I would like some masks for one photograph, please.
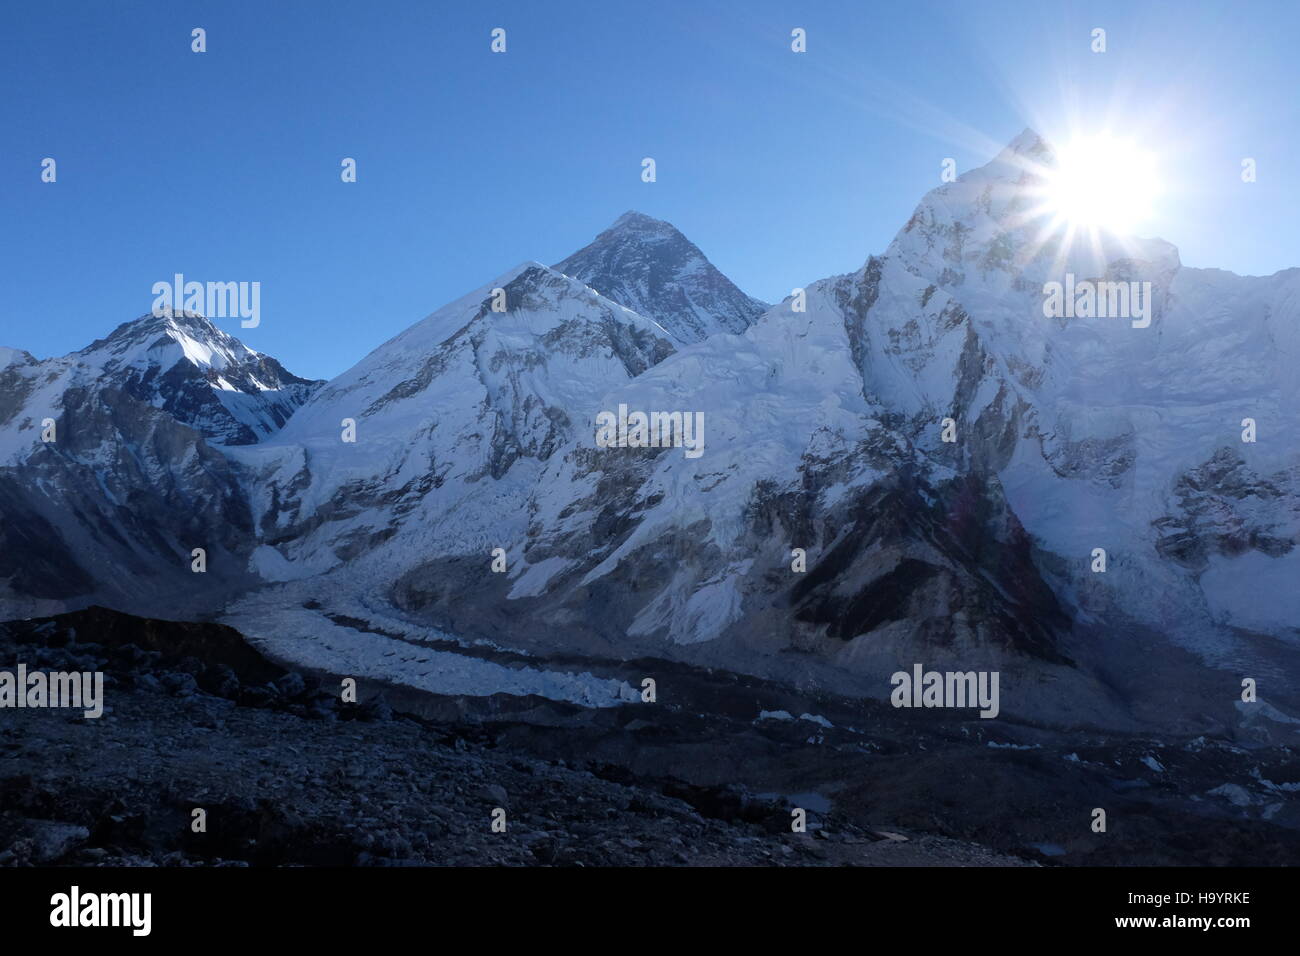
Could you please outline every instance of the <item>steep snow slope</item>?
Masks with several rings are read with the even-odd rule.
[[[379,348],[316,394],[282,433],[262,445],[228,451],[257,477],[255,504],[264,541],[260,567],[270,576],[296,577],[333,567],[371,549],[403,527],[416,537],[400,545],[418,554],[481,552],[509,544],[527,520],[525,504],[535,482],[543,481],[550,457],[569,442],[601,392],[615,382],[631,379],[673,351],[662,328],[538,263],[525,263],[432,315]],[[504,289],[506,312],[493,311],[494,289]],[[355,421],[355,442],[344,441],[344,418]]]
[[[885,254],[877,300],[867,314],[864,374],[891,407],[916,416],[921,426],[943,412],[961,420],[963,435],[951,453],[999,473],[1018,517],[1044,548],[1062,557],[1086,607],[1115,621],[1133,617],[1157,627],[1178,618],[1178,636],[1201,652],[1230,664],[1241,649],[1217,624],[1237,624],[1230,607],[1245,602],[1255,623],[1282,637],[1296,638],[1295,602],[1282,599],[1268,582],[1300,572],[1295,546],[1300,434],[1292,409],[1300,384],[1291,372],[1300,341],[1300,269],[1260,278],[1181,268],[1175,248],[1161,241],[1109,236],[1068,236],[1040,214],[1042,186],[1054,163],[1050,148],[1028,130],[991,164],[929,194]],[[1150,282],[1152,311],[1148,328],[1123,317],[1044,319],[1044,282],[1065,282],[1068,273],[1077,279]],[[889,292],[906,284],[891,267],[927,282],[928,295],[950,294],[971,319],[946,333]],[[1257,572],[1243,576],[1220,572],[1247,551]],[[1105,578],[1090,571],[1092,549],[1105,548],[1110,559]],[[1241,442],[1243,417],[1259,423],[1259,442]],[[1240,469],[1231,488],[1209,473]],[[890,343],[873,334],[877,318]],[[965,349],[960,371],[952,362]]]

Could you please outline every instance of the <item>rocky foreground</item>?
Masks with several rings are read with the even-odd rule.
[[[496,747],[483,727],[446,725],[394,712],[381,695],[355,706],[258,656],[228,627],[140,621],[97,609],[52,620],[10,624],[0,644],[2,655],[50,670],[105,670],[109,704],[98,720],[59,710],[0,710],[0,865],[759,865],[1018,864],[982,848],[936,837],[909,838],[814,814],[808,834],[789,833],[790,810],[776,802],[734,800],[733,813],[708,812],[660,787],[609,779],[589,770]],[[193,809],[206,810],[206,833],[192,832]],[[505,833],[492,831],[494,809],[505,809]],[[91,624],[97,640],[83,639]]]
[[[105,715],[89,720],[78,711],[0,709],[0,865],[1031,865],[1037,863],[1275,863],[1300,858],[1295,822],[1296,763],[1287,747],[1246,749],[1225,741],[1153,742],[1073,738],[1066,750],[1032,727],[1000,742],[987,737],[978,722],[935,721],[858,701],[856,717],[818,702],[836,721],[773,716],[754,721],[740,702],[781,704],[777,690],[731,676],[676,673],[667,682],[691,702],[652,710],[636,705],[598,713],[536,700],[442,700],[393,688],[363,687],[360,704],[340,703],[337,676],[289,672],[262,656],[229,627],[144,620],[96,609],[0,626],[0,667],[105,672]],[[1092,834],[1087,811],[1100,802],[1109,809],[1110,833]],[[791,805],[808,809],[807,833],[791,833]],[[194,809],[206,811],[206,832],[193,831]],[[504,811],[505,832],[492,830],[497,808]],[[839,724],[851,720],[874,729],[866,732]]]

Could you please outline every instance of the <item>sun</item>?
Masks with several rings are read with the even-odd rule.
[[[1072,227],[1126,234],[1148,219],[1161,192],[1161,178],[1156,156],[1132,142],[1104,133],[1075,139],[1057,152],[1055,167],[1045,172],[1044,198],[1047,212]]]

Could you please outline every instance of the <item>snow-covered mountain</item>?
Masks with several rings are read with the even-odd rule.
[[[0,532],[0,600],[9,615],[97,600],[164,613],[199,607],[184,595],[212,593],[243,579],[252,530],[245,495],[219,445],[253,442],[277,430],[319,384],[290,375],[276,360],[249,349],[198,314],[156,315],[120,325],[111,335],[65,357],[42,360],[11,348],[0,352],[0,490],[5,519]],[[191,551],[201,547],[213,557],[213,568],[202,576],[190,571]],[[224,552],[244,557],[217,561]]]
[[[675,353],[656,325],[550,269],[524,265],[410,328],[317,394],[278,436],[257,446],[227,450],[255,480],[255,515],[264,544],[255,557],[262,574],[292,583],[234,609],[232,621],[259,637],[320,631],[330,616],[430,624],[449,634],[504,643],[538,654],[699,654],[762,670],[783,650],[801,646],[836,660],[848,679],[860,675],[858,637],[878,627],[892,628],[896,640],[934,650],[952,642],[1064,663],[1051,638],[1068,623],[1032,564],[1030,545],[998,495],[948,468],[926,461],[907,438],[882,423],[865,395],[844,320],[824,309],[796,322],[761,322],[741,337],[720,334]],[[598,447],[596,418],[621,406],[704,415],[703,454],[693,459],[684,450]],[[984,503],[981,513],[955,523],[951,513],[973,498]],[[506,289],[509,311],[491,312],[492,288]],[[808,552],[809,573],[791,571],[793,548]],[[355,444],[342,440],[345,418],[355,421]],[[505,571],[490,569],[496,548],[505,552]],[[971,552],[982,551],[987,567],[971,567]]]
[[[1042,548],[1061,559],[1082,610],[1109,621],[1134,620],[1158,628],[1178,619],[1177,640],[1222,660],[1243,663],[1253,655],[1227,634],[1237,627],[1294,637],[1300,636],[1300,602],[1275,586],[1300,572],[1300,552],[1296,551],[1300,433],[1292,408],[1300,385],[1290,370],[1300,349],[1300,269],[1258,278],[1181,267],[1176,248],[1159,240],[1106,236],[1067,242],[1064,233],[1045,234],[1043,218],[1033,215],[1053,159],[1049,146],[1028,130],[992,163],[930,193],[883,257],[876,304],[867,315],[864,375],[890,407],[926,421],[945,410],[960,420],[962,437],[948,454],[999,474],[1015,512]],[[1063,281],[1068,273],[1078,280],[1150,282],[1150,325],[1122,318],[1044,319],[1044,282]],[[930,298],[950,296],[969,319],[946,330],[897,297],[909,282]],[[1094,548],[1108,551],[1105,574],[1090,570]],[[1259,441],[1242,441],[1245,418],[1258,423]]]
[[[679,344],[692,344],[718,332],[741,333],[765,311],[768,305],[745,294],[711,264],[701,251],[672,225],[631,210],[620,217],[588,245],[554,266],[557,271],[579,279],[605,296],[657,322]]]
[[[527,262],[432,314],[314,393],[281,430],[254,444],[200,444],[177,488],[230,509],[222,555],[232,595],[225,619],[284,657],[403,680],[429,680],[428,639],[481,643],[549,661],[671,657],[869,697],[888,694],[888,674],[914,665],[1002,671],[1005,710],[1083,723],[1170,722],[1205,714],[1228,722],[1242,675],[1269,681],[1272,705],[1293,709],[1300,603],[1295,594],[1300,486],[1293,366],[1300,347],[1300,269],[1260,278],[1182,267],[1175,248],[1160,240],[1110,236],[1071,242],[1040,215],[1041,192],[1055,162],[1049,145],[1027,130],[988,164],[928,193],[886,250],[852,273],[807,284],[805,301],[788,300],[761,312],[670,226],[632,213],[554,269]],[[1047,282],[1137,282],[1150,319],[1044,317]],[[695,447],[611,447],[597,438],[606,414],[661,413],[695,425]],[[536,671],[529,686],[573,688],[578,674]],[[112,520],[150,527],[150,515],[128,503]],[[1153,658],[1177,675],[1154,686],[1146,678]],[[6,354],[0,385],[30,361]],[[1255,421],[1258,441],[1242,442],[1245,418]],[[96,493],[86,481],[78,487],[89,509]],[[622,699],[622,685],[590,691]]]
[[[200,431],[212,442],[223,444],[252,444],[276,432],[321,383],[293,376],[274,358],[252,350],[197,313],[179,312],[159,316],[147,315],[118,327],[112,334],[69,356],[78,377],[117,387],[139,400],[169,412],[175,419]]]
[[[531,261],[437,311],[382,346],[316,393],[280,434],[262,444],[227,451],[253,478],[254,500],[264,545],[258,553],[265,574],[298,577],[342,566],[393,537],[424,555],[442,552],[464,554],[507,545],[526,526],[528,498],[548,484],[552,456],[577,440],[602,392],[615,383],[629,381],[673,352],[673,345],[658,325],[603,297],[576,280]],[[494,311],[495,290],[502,290],[504,311]],[[355,441],[346,440],[347,419],[354,423]]]
[[[211,443],[248,445],[276,432],[321,383],[294,376],[272,357],[254,351],[198,313],[178,312],[157,316],[150,314],[119,326],[110,335],[66,356],[40,361],[19,350],[5,349],[0,356],[13,408],[23,406],[45,417],[59,412],[62,395],[73,389],[114,389],[171,415],[174,419],[201,432]],[[5,439],[0,451],[8,462],[21,457],[39,437],[38,419],[5,419]]]

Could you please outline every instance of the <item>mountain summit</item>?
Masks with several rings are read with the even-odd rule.
[[[111,385],[201,431],[211,441],[223,444],[252,444],[276,432],[321,383],[294,376],[275,359],[251,349],[198,313],[180,311],[163,315],[148,314],[118,327],[108,336],[67,357],[83,379],[87,374],[99,384]]]
[[[692,344],[718,332],[742,333],[768,308],[766,304],[745,294],[711,264],[701,251],[671,224],[630,210],[597,236],[593,242],[554,266],[556,271],[577,278],[606,297],[659,323],[680,344]]]

